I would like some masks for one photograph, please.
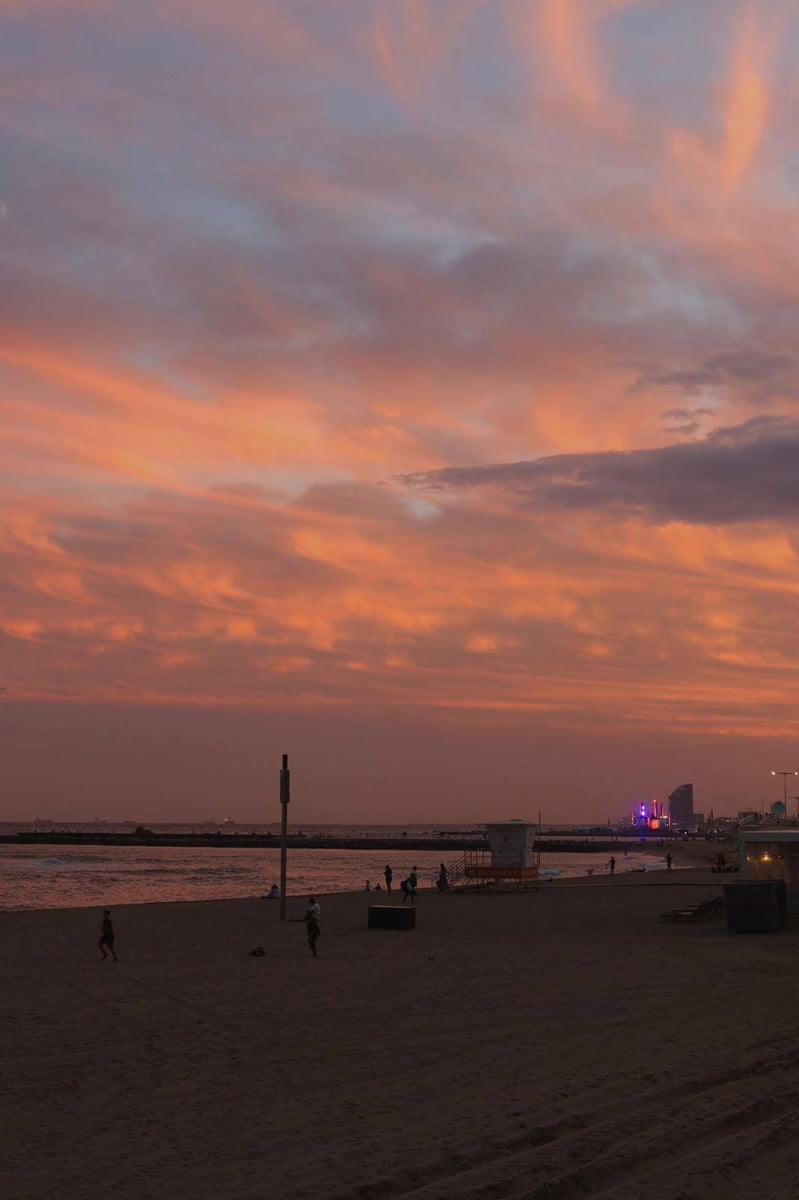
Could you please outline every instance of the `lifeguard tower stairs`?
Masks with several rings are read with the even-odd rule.
[[[539,826],[532,822],[521,820],[504,821],[487,824],[488,850],[464,850],[462,857],[448,866],[449,887],[454,890],[501,889],[520,890],[537,887],[540,875],[540,850],[536,836]]]

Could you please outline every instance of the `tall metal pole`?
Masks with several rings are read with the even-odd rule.
[[[290,799],[290,772],[288,766],[288,755],[284,754],[282,758],[282,768],[280,772],[281,833],[280,888],[280,920],[284,921],[286,917],[286,882],[288,806]]]
[[[799,772],[795,771],[778,771],[772,770],[771,772],[772,776],[782,776],[784,788],[784,800],[785,818],[788,819],[787,799],[787,778],[793,776],[799,775]]]

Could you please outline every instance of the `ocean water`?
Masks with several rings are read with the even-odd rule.
[[[279,877],[280,857],[279,847],[265,849],[200,847],[83,846],[0,844],[0,909],[34,909],[113,906],[136,903],[186,901],[262,896]],[[460,851],[387,851],[376,848],[372,850],[291,850],[287,862],[287,894],[300,896],[364,890],[368,879],[372,887],[383,882],[383,871],[387,861],[393,868],[395,889],[416,865],[421,888],[432,887],[442,860],[449,865],[462,857]],[[606,871],[608,852],[585,851],[577,853],[542,853],[542,877],[573,877]],[[307,837],[314,833],[382,837],[438,835],[442,827],[317,827],[304,828]],[[662,869],[662,858],[628,849],[616,851],[617,872]],[[155,830],[207,831],[207,826],[151,826]],[[481,836],[480,831],[450,828],[449,832]],[[0,833],[23,829],[22,825],[0,826]],[[72,830],[97,827],[72,824]],[[255,826],[258,831],[276,826]]]

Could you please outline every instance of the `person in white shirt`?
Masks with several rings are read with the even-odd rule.
[[[304,916],[308,940],[308,945],[314,957],[317,957],[317,942],[320,935],[320,905],[314,897],[311,897]]]

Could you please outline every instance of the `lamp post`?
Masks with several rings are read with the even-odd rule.
[[[785,817],[788,818],[787,799],[787,778],[793,776],[799,775],[799,771],[781,771],[771,770],[771,776],[783,776],[784,794]]]
[[[280,884],[280,920],[285,922],[286,916],[287,834],[287,821],[288,805],[290,801],[290,771],[288,765],[288,754],[283,754],[282,759],[282,768],[280,772],[281,833]]]

